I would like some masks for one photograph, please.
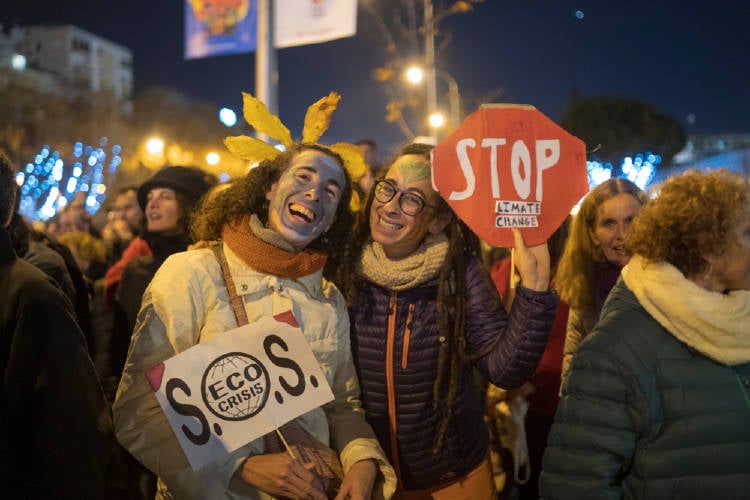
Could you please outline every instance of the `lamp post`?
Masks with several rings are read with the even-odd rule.
[[[460,95],[457,82],[450,74],[442,70],[436,69],[436,75],[446,81],[448,85],[448,93],[450,105],[450,111],[451,123],[453,127],[457,127],[461,120],[461,110]]]
[[[456,80],[448,73],[433,67],[436,76],[444,80],[448,86],[448,93],[450,105],[450,117],[449,124],[454,127],[458,126],[461,120],[461,111],[460,94]],[[408,67],[405,73],[405,77],[411,84],[418,84],[425,80],[425,71],[417,65]],[[428,92],[428,115],[433,128],[438,128],[444,124],[444,119],[443,123],[437,124],[440,120],[436,117],[439,113],[436,98],[434,103],[429,103],[430,96]]]
[[[426,83],[426,95],[428,116],[432,116],[437,110],[436,72],[435,69],[435,49],[434,45],[435,31],[432,0],[424,0],[424,18],[425,40],[425,61]]]

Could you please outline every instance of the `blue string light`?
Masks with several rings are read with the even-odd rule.
[[[105,148],[109,142],[108,137],[101,137],[97,148],[78,141],[74,143],[71,154],[67,159],[48,145],[43,145],[34,157],[32,162],[26,163],[25,168],[16,174],[16,182],[21,188],[21,196],[19,212],[30,221],[41,220],[45,221],[52,217],[79,193],[85,193],[85,206],[92,215],[97,212],[106,199],[106,179],[104,174],[105,164],[108,174],[114,175],[122,162],[122,148],[118,143],[111,146],[111,158],[108,163],[108,155]]]
[[[623,158],[620,164],[620,176],[628,179],[644,190],[653,179],[657,169],[661,162],[661,156],[647,152],[644,154],[639,154]],[[612,177],[613,167],[611,163],[602,163],[594,160],[587,162],[588,177],[590,189]]]

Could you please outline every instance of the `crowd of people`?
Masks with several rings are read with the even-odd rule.
[[[166,166],[139,185],[125,187],[115,194],[100,228],[80,201],[73,200],[41,230],[19,215],[14,166],[0,153],[0,366],[2,370],[0,463],[8,498],[165,498],[420,499],[747,498],[750,486],[750,350],[750,186],[747,179],[724,170],[685,173],[668,178],[653,199],[626,179],[613,178],[593,188],[547,244],[528,246],[516,228],[512,256],[488,262],[477,237],[432,186],[431,145],[407,144],[379,167],[373,140],[330,146],[317,142],[327,125],[285,151],[265,157],[243,177],[221,185],[214,175],[192,166]],[[289,311],[320,365],[334,399],[291,420],[283,430],[300,429],[337,454],[342,473],[334,485],[322,482],[314,467],[296,458],[273,433],[259,437],[194,470],[156,397],[146,372],[176,355],[232,329]],[[510,437],[499,404],[522,413],[522,428]],[[499,464],[492,452],[505,447]]]

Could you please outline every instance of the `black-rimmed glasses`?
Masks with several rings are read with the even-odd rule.
[[[387,180],[380,179],[375,182],[374,189],[375,199],[381,203],[387,203],[391,201],[397,193],[399,193],[398,204],[403,213],[410,216],[416,216],[423,211],[425,207],[436,209],[436,206],[428,204],[423,197],[413,192],[399,190],[397,187]]]

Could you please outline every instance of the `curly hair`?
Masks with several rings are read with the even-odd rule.
[[[465,302],[466,272],[469,261],[472,257],[478,257],[481,253],[479,239],[464,222],[459,219],[447,203],[439,195],[436,204],[436,215],[450,214],[451,220],[444,230],[449,242],[448,252],[440,268],[438,277],[437,316],[440,335],[448,340],[440,345],[438,358],[437,375],[433,385],[433,405],[444,405],[445,412],[433,452],[437,453],[441,448],[445,433],[452,417],[453,404],[458,386],[458,381],[465,363],[486,353],[476,353],[470,356],[466,351],[466,306]],[[355,273],[355,267],[365,245],[370,239],[369,216],[374,199],[374,189],[369,192],[366,204],[358,213],[356,228],[351,240],[344,263],[337,275],[337,284],[344,294],[350,307],[356,303],[358,288],[363,278]],[[409,144],[401,149],[392,160],[407,155],[418,155],[429,161],[433,146],[424,144]],[[489,278],[485,276],[489,289],[496,290],[490,283]],[[440,395],[446,391],[446,397],[441,402]],[[497,306],[502,308],[498,295]],[[447,383],[447,391],[441,390]]]
[[[598,208],[606,201],[620,194],[630,194],[643,206],[648,200],[647,195],[633,183],[623,178],[611,178],[592,189],[584,198],[577,214],[573,219],[568,237],[554,278],[554,282],[560,296],[572,308],[594,313],[596,272],[597,265],[607,263],[603,251],[592,240],[590,234],[596,228]]]
[[[634,221],[625,240],[625,246],[629,253],[637,254],[652,262],[666,262],[676,267],[688,278],[704,272],[710,267],[709,258],[723,254],[735,239],[734,230],[740,218],[746,215],[750,205],[750,187],[744,178],[725,169],[703,172],[691,169],[667,179],[661,188],[658,197],[650,201]]]
[[[207,198],[207,202],[200,205],[191,223],[191,234],[194,241],[209,241],[221,239],[222,228],[227,224],[249,214],[256,214],[264,225],[268,223],[268,203],[266,195],[274,183],[278,181],[296,155],[305,150],[315,150],[325,154],[335,160],[342,168],[345,178],[345,182],[332,225],[327,232],[315,239],[307,248],[327,253],[328,257],[324,271],[324,276],[329,277],[340,265],[346,243],[349,238],[353,224],[353,216],[349,208],[352,192],[352,182],[340,156],[324,146],[304,143],[294,145],[271,160],[265,160],[258,166],[250,170],[244,177],[233,182],[231,186],[211,197]]]

